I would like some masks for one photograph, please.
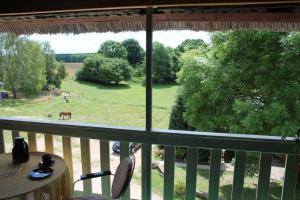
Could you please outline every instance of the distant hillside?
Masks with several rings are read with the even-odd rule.
[[[57,61],[61,61],[65,63],[82,63],[83,61],[87,56],[93,54],[91,53],[80,53],[78,54],[55,54],[55,56]]]

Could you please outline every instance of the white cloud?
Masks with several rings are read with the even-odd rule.
[[[54,34],[56,35],[44,34],[42,35],[36,34],[29,36],[30,39],[41,42],[48,41],[56,53],[85,53],[96,52],[99,48],[102,43],[107,40],[113,40],[121,42],[126,39],[133,38],[139,41],[140,45],[145,49],[146,43],[146,35],[144,31],[138,32],[128,32],[114,33],[110,32],[106,33],[94,33],[76,34],[78,35],[70,34]],[[174,48],[184,41],[186,39],[202,39],[206,42],[210,42],[210,37],[208,32],[182,31],[157,31],[153,33],[153,40],[159,42],[163,43],[164,45],[169,46]]]

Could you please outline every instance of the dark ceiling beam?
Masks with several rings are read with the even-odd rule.
[[[263,1],[255,0],[190,0],[25,0],[0,0],[0,15],[28,14],[40,13],[61,12],[91,10],[117,9],[132,8],[160,7],[168,7],[191,6],[210,6],[233,5],[247,5],[270,4],[293,3],[300,3],[300,0],[261,0]]]

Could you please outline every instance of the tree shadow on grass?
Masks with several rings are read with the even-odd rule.
[[[91,87],[92,87],[103,90],[118,90],[125,89],[129,89],[132,87],[128,84],[122,83],[117,84],[113,84],[95,83],[91,82],[77,81],[80,84],[85,85]]]

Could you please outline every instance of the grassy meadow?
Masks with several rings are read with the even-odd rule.
[[[67,68],[70,75],[62,83],[61,91],[69,92],[71,96],[67,96],[68,104],[63,96],[56,95],[52,92],[43,92],[43,95],[32,97],[22,97],[16,100],[12,99],[4,100],[0,101],[0,116],[13,116],[39,118],[48,118],[48,114],[52,114],[52,119],[59,119],[58,113],[63,112],[72,112],[72,121],[88,122],[105,124],[123,126],[145,127],[145,87],[137,83],[123,83],[116,86],[102,85],[90,83],[76,82],[74,76],[75,71],[79,68],[79,64],[68,64]],[[154,85],[153,90],[153,126],[156,128],[168,128],[169,119],[169,115],[176,96],[178,86],[173,83],[168,85]]]

